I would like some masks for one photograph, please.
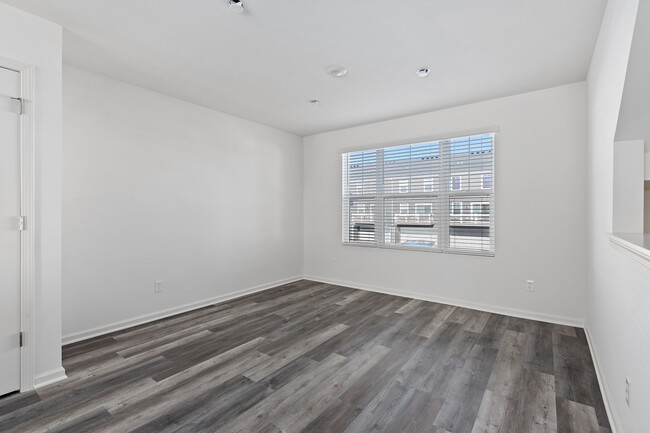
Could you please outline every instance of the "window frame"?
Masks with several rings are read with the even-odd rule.
[[[384,161],[383,151],[388,148],[413,145],[429,142],[448,142],[455,139],[483,135],[492,135],[492,163],[491,176],[492,188],[488,189],[483,189],[483,174],[481,174],[481,187],[471,190],[451,190],[452,177],[450,172],[447,183],[440,177],[438,190],[429,191],[424,187],[422,193],[400,193],[390,194],[386,193],[364,194],[353,199],[367,199],[374,197],[374,206],[377,211],[375,215],[375,240],[370,242],[350,241],[345,240],[346,232],[349,228],[349,222],[341,227],[342,237],[342,245],[347,246],[428,252],[492,257],[496,257],[496,228],[495,207],[496,183],[495,179],[496,167],[496,152],[498,127],[494,127],[457,133],[423,137],[413,139],[388,142],[381,144],[372,144],[341,150],[341,156],[358,152],[381,151],[381,157],[376,160]],[[489,210],[489,228],[491,233],[489,250],[475,250],[446,247],[417,247],[394,244],[387,244],[381,237],[385,236],[385,215],[384,202],[386,198],[429,198],[434,201],[447,201],[446,212],[450,214],[452,205],[451,200],[456,201],[464,196],[476,196],[484,193],[489,190],[488,198]],[[450,242],[449,235],[449,214],[441,220],[447,222],[447,227],[443,227],[439,219],[436,219],[436,224],[439,228],[436,236],[447,236],[447,246]],[[343,191],[341,204],[343,220],[346,219],[345,192],[345,180],[341,186]],[[377,191],[384,187],[383,168],[381,173],[377,178]],[[445,193],[441,192],[442,187],[440,182],[449,184]],[[434,178],[423,178],[424,185]],[[442,168],[439,175],[444,177]]]

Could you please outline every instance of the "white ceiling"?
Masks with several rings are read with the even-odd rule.
[[[650,152],[650,58],[648,54],[650,50],[650,2],[640,2],[633,37],[621,106],[618,121],[616,133],[616,140],[630,140],[645,139],[646,152]]]
[[[245,0],[246,12],[240,16],[229,12],[226,0],[1,0],[64,26],[64,61],[72,65],[271,126],[304,135],[580,81],[585,79],[607,0]],[[337,80],[325,74],[326,67],[336,64],[346,66],[350,74]],[[427,79],[418,78],[415,71],[425,65],[433,70]],[[317,107],[307,102],[315,97],[322,102]]]

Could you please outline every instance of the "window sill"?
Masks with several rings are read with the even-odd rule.
[[[423,252],[432,253],[440,253],[462,255],[467,255],[487,257],[495,257],[495,253],[496,252],[453,249],[445,249],[429,247],[396,246],[385,246],[372,243],[348,242],[343,242],[343,246],[348,246],[372,248],[391,250],[402,250]]]
[[[617,233],[612,233],[608,236],[613,247],[650,268],[650,234]]]

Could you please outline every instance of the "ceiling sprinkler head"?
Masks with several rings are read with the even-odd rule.
[[[420,68],[417,72],[417,75],[422,78],[423,78],[429,75],[430,71],[430,69],[426,67],[422,67],[424,68]]]
[[[229,0],[228,3],[230,11],[231,11],[237,14],[240,14],[244,12],[244,5],[242,1],[240,0]]]
[[[348,72],[346,68],[338,65],[334,65],[327,68],[327,73],[331,76],[335,78],[339,78],[345,76]]]

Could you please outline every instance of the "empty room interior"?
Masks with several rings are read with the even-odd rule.
[[[650,0],[354,0],[57,0],[0,0],[0,432],[450,433],[650,433],[650,46]]]

